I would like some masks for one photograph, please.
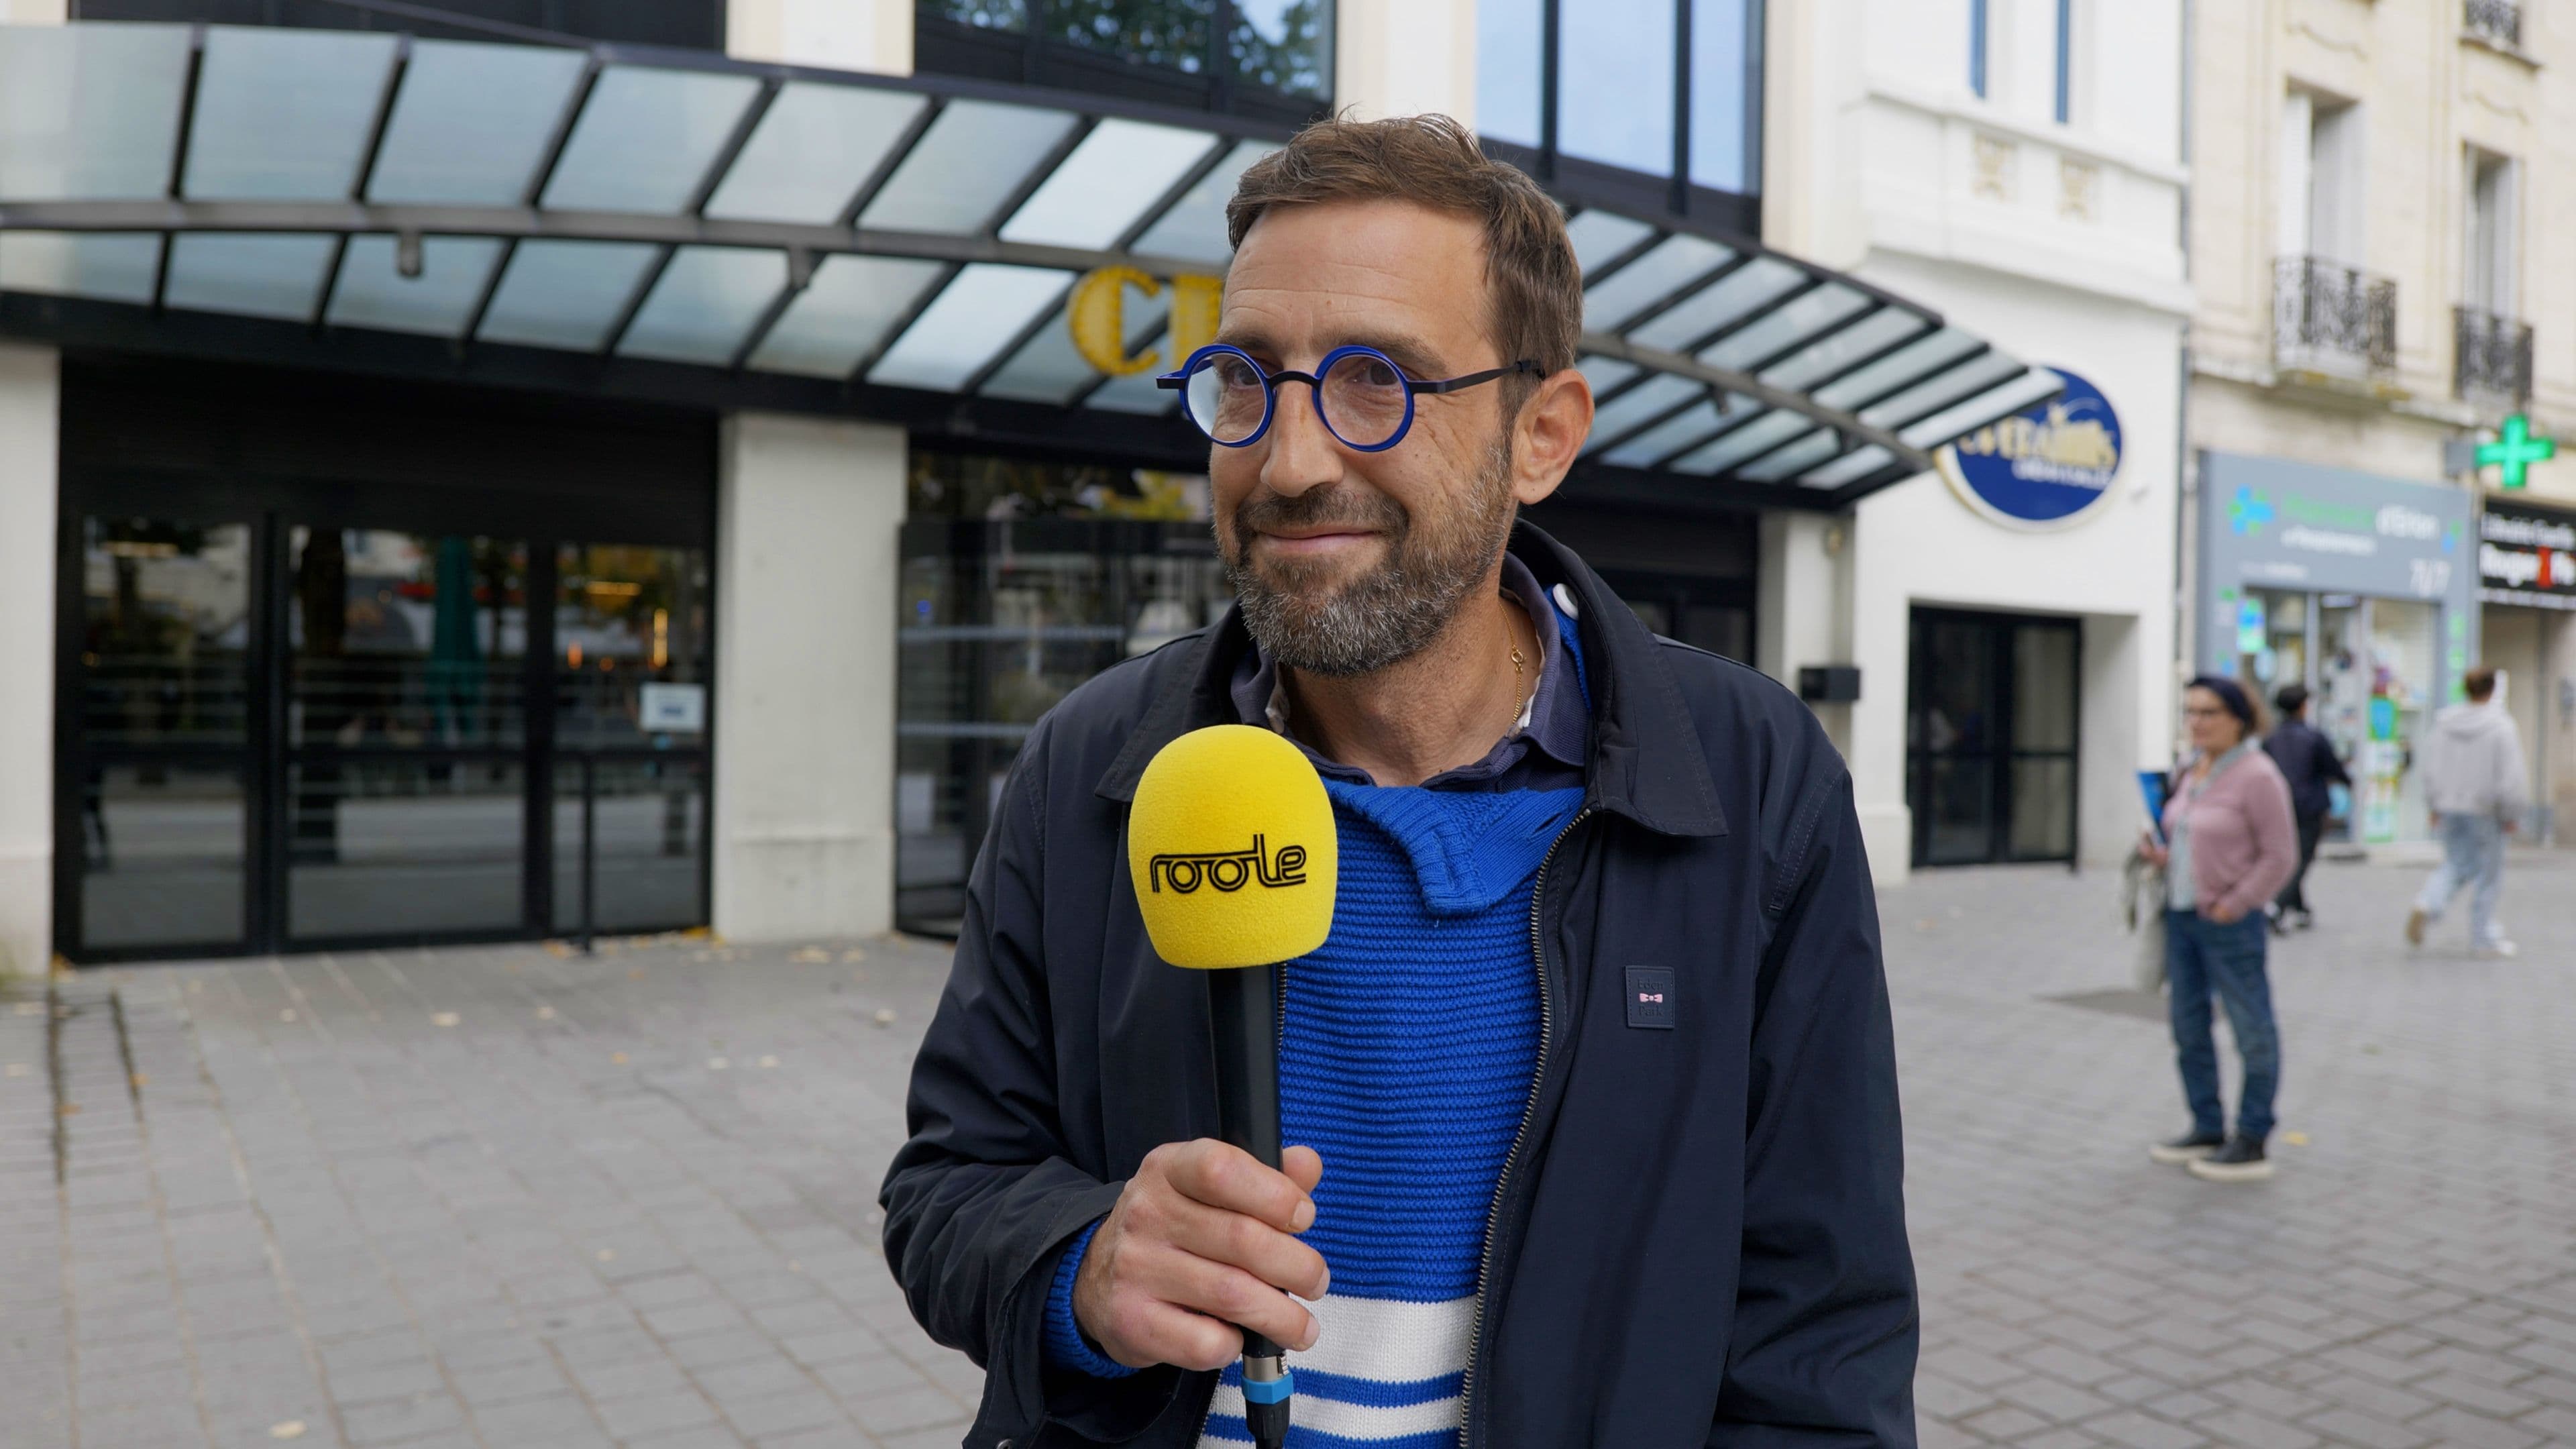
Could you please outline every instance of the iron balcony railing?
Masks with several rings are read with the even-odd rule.
[[[2520,49],[2522,6],[2513,0],[2465,0],[2464,26],[2469,33],[2504,47]]]
[[[2467,306],[2455,307],[2455,390],[2461,398],[2504,399],[2518,406],[2530,399],[2533,370],[2533,332],[2530,325]]]
[[[2275,360],[2284,365],[2343,371],[2391,372],[2396,362],[2396,283],[2317,257],[2287,257],[2276,260],[2275,295]]]

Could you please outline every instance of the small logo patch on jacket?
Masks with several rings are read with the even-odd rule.
[[[1633,1028],[1672,1029],[1675,1025],[1674,970],[1644,966],[1630,966],[1625,969],[1627,1025]]]

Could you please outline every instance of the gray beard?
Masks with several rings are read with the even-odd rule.
[[[1332,487],[1288,499],[1274,495],[1249,501],[1216,529],[1228,580],[1235,591],[1246,627],[1265,652],[1281,665],[1327,677],[1353,677],[1382,671],[1422,651],[1448,626],[1503,550],[1516,510],[1509,491],[1510,435],[1505,431],[1488,451],[1459,511],[1449,519],[1421,525],[1399,505],[1380,495],[1346,495]],[[1311,524],[1321,522],[1360,523],[1382,530],[1387,540],[1387,559],[1366,574],[1332,591],[1298,564],[1274,565],[1268,573],[1248,562],[1243,543],[1261,522]]]

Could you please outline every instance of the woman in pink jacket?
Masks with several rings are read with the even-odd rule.
[[[2296,827],[2287,782],[2259,744],[2260,706],[2233,680],[2203,676],[2186,686],[2183,711],[2193,752],[2178,771],[2163,817],[2164,842],[2146,848],[2167,871],[2166,957],[2170,1018],[2192,1130],[2150,1150],[2155,1161],[2184,1164],[2201,1179],[2229,1182],[2258,1180],[2272,1175],[2266,1151],[2279,1075],[2279,1044],[2266,971],[2268,933],[2264,906],[2287,881],[2298,862]],[[2243,1085],[2233,1134],[2226,1130],[2209,999],[2214,991],[2225,1008],[2243,1061]]]

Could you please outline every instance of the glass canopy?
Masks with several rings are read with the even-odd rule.
[[[1173,276],[1220,275],[1230,255],[1222,212],[1238,174],[1285,138],[1247,121],[937,78],[888,78],[746,64],[699,52],[538,47],[259,27],[81,23],[0,27],[0,291],[238,319],[233,327],[411,334],[473,349],[531,349],[844,384],[844,390],[962,396],[1116,420],[1172,417],[1148,370],[1105,375],[1070,336],[1083,273],[1126,265],[1157,281],[1122,293],[1128,357],[1167,352]],[[1837,506],[1926,468],[1933,448],[2055,393],[2061,384],[1909,302],[1745,240],[1562,197],[1587,286],[1581,365],[1600,398],[1589,467],[1635,471],[1682,495],[1714,478],[1762,486],[1790,506]]]

